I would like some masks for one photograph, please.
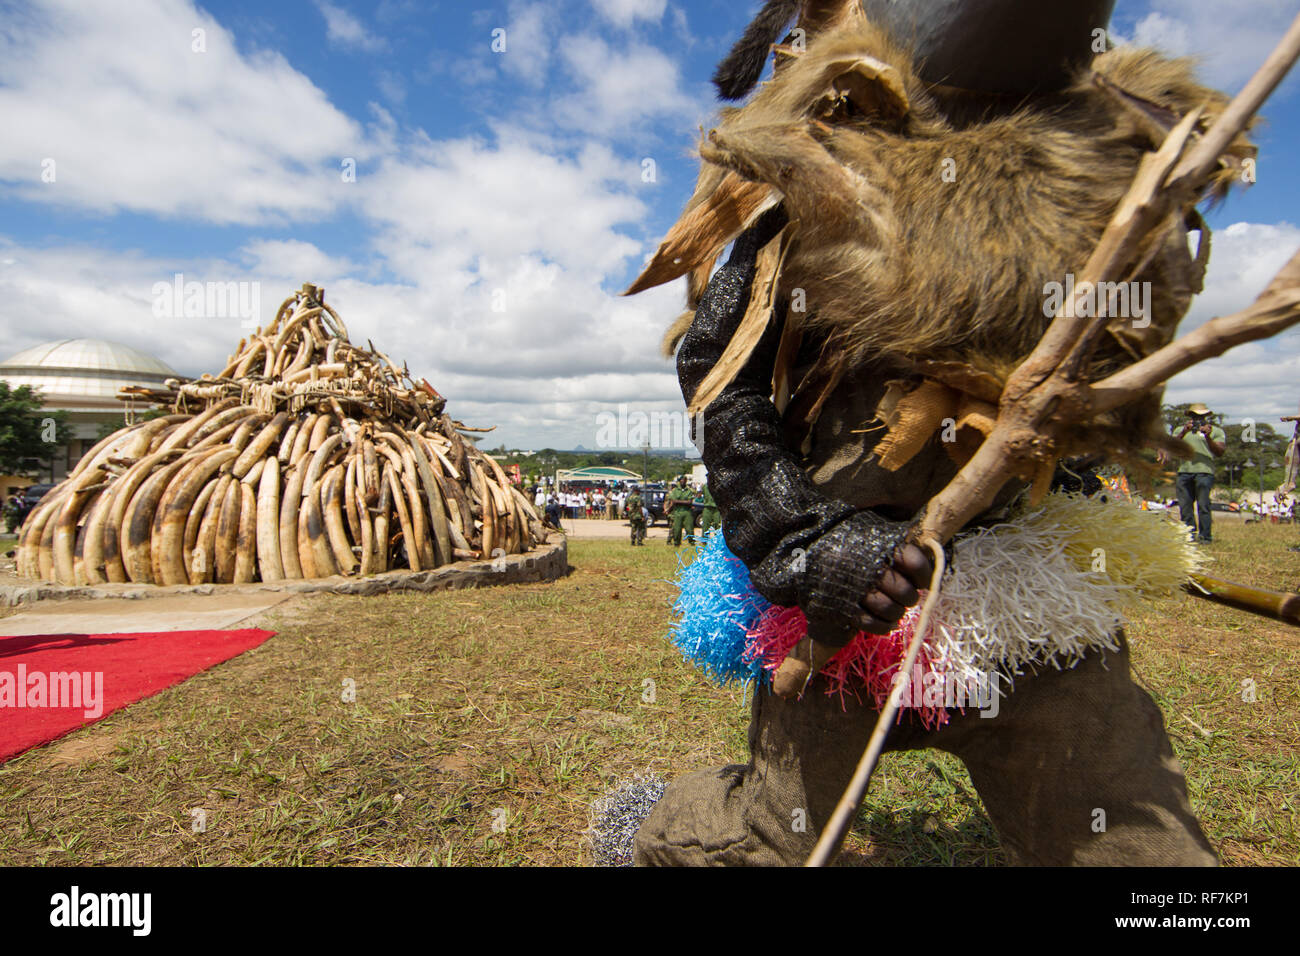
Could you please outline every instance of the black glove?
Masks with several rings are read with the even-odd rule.
[[[709,483],[723,519],[723,532],[729,548],[746,564],[756,590],[774,604],[802,607],[808,619],[811,638],[841,647],[860,629],[885,634],[902,613],[901,603],[916,603],[914,589],[929,578],[924,559],[903,564],[896,579],[890,569],[910,527],[819,494],[801,467],[800,459],[783,444],[780,416],[769,399],[775,357],[786,316],[781,307],[743,370],[703,412],[703,436],[692,420],[692,436],[708,469]],[[757,253],[787,222],[783,208],[770,210],[734,242],[731,256],[710,281],[677,356],[679,380],[688,405],[705,376],[717,363],[745,313],[756,268]],[[875,590],[886,573],[896,601]]]

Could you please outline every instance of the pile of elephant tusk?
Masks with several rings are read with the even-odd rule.
[[[169,390],[128,389],[134,398],[170,404],[172,413],[129,425],[99,442],[29,516],[20,534],[18,573],[63,584],[140,583],[167,585],[250,582],[370,574],[399,569],[426,570],[458,560],[491,558],[528,551],[546,535],[532,505],[511,483],[497,462],[461,436],[467,428],[444,413],[445,400],[424,380],[417,382],[384,353],[350,344],[344,324],[316,286],[306,285],[282,304],[273,322],[242,341],[221,375],[167,383]]]

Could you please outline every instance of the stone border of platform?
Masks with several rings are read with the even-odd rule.
[[[144,584],[119,584],[68,586],[45,582],[30,584],[0,585],[0,606],[12,607],[40,601],[113,598],[144,599],[174,595],[206,595],[267,592],[373,595],[399,591],[427,592],[555,580],[568,573],[567,538],[553,532],[546,542],[525,553],[507,555],[494,560],[460,561],[428,571],[393,571],[362,578],[335,576],[328,578],[265,583],[184,585],[164,587]]]

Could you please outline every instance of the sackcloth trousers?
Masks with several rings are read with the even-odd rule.
[[[886,750],[902,751],[931,747],[954,754],[965,763],[1012,865],[1213,866],[1218,862],[1191,809],[1180,763],[1173,754],[1158,706],[1130,679],[1128,647],[1121,633],[1119,652],[1093,652],[1068,671],[1049,668],[1019,677],[994,718],[981,717],[977,710],[952,711],[949,725],[929,732],[910,715],[888,735]],[[799,701],[785,701],[762,688],[754,693],[749,733],[750,763],[692,772],[673,781],[636,835],[634,859],[636,865],[799,865],[806,859],[850,779],[875,724],[874,707],[827,695],[819,677]],[[795,827],[796,810],[805,811],[804,833]]]

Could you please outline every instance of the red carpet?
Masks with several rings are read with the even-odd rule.
[[[0,637],[0,762],[94,722],[119,709],[158,692],[265,642],[275,632],[253,629],[107,634],[67,634]]]

